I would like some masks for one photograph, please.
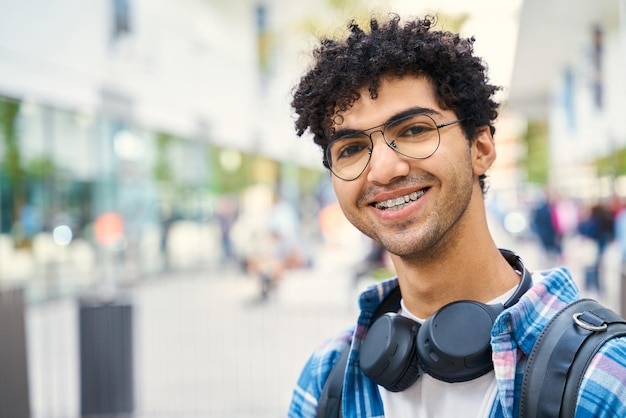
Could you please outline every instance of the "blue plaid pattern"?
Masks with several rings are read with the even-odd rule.
[[[524,368],[531,350],[540,333],[552,316],[567,304],[579,298],[578,291],[569,271],[563,268],[534,272],[533,277],[534,285],[517,303],[499,316],[492,329],[492,343],[494,368],[498,389],[498,394],[490,412],[489,418],[513,418],[518,416],[518,405]],[[315,351],[306,364],[297,383],[288,413],[289,418],[315,418],[318,401],[325,381],[341,351],[352,340],[352,345],[345,376],[342,409],[344,418],[371,418],[384,417],[384,411],[377,385],[365,376],[359,368],[359,355],[361,344],[377,308],[383,299],[398,285],[397,277],[368,288],[359,298],[360,314],[356,326],[343,331],[333,338],[326,341]],[[626,417],[626,337],[614,339],[606,344],[593,359],[585,375],[581,385],[576,417]]]

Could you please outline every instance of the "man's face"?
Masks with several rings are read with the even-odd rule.
[[[482,193],[478,184],[478,175],[483,174],[491,163],[477,162],[479,153],[475,144],[469,144],[458,123],[440,128],[441,145],[432,156],[424,159],[413,159],[399,154],[384,142],[380,132],[372,133],[373,150],[369,164],[363,173],[354,181],[346,181],[333,176],[333,185],[340,204],[347,218],[362,232],[380,242],[393,254],[403,257],[422,257],[435,254],[447,247],[464,231],[463,224],[471,218],[471,213],[482,209]],[[335,130],[363,130],[386,123],[397,115],[411,108],[425,108],[438,125],[458,119],[452,111],[441,109],[438,105],[431,82],[425,77],[383,78],[376,99],[371,99],[367,89],[362,89],[360,98],[349,110],[342,112]],[[487,129],[481,129],[478,136],[489,136],[483,140],[493,142]],[[391,204],[394,199],[402,204],[398,205]],[[477,198],[481,204],[472,204]]]

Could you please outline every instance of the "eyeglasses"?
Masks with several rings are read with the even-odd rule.
[[[373,142],[372,135],[377,132],[381,133],[386,145],[401,155],[415,159],[424,159],[430,157],[438,150],[440,143],[440,129],[464,121],[460,119],[447,122],[438,125],[432,117],[423,113],[418,113],[391,120],[383,124],[361,131],[342,133],[339,137],[331,139],[326,150],[325,161],[332,173],[337,177],[345,181],[352,181],[359,177],[365,170],[370,161],[373,150]]]

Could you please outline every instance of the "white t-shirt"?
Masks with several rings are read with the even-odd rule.
[[[490,372],[478,378],[465,382],[449,383],[438,380],[426,374],[422,375],[415,384],[402,392],[391,392],[379,385],[379,388],[385,411],[385,418],[446,418],[471,417],[481,418],[489,416],[497,391],[496,381],[494,371]],[[490,304],[503,303],[509,299],[515,290],[515,287],[503,295],[488,303]],[[425,321],[412,315],[406,308],[402,300],[400,314],[420,323]]]

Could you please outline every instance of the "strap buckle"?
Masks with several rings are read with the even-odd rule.
[[[600,332],[605,331],[608,327],[607,323],[598,316],[593,314],[593,312],[586,311],[573,314],[573,319],[575,324],[579,327],[592,332]]]

